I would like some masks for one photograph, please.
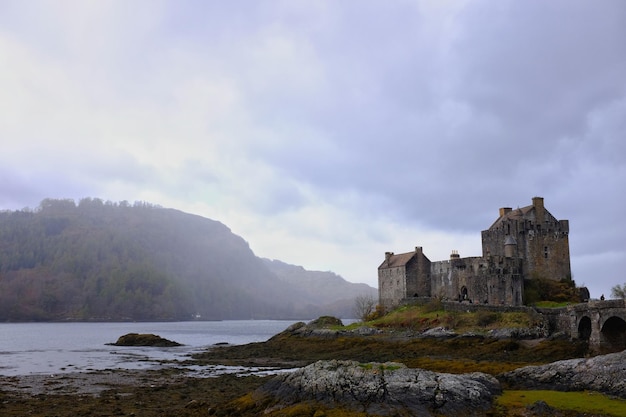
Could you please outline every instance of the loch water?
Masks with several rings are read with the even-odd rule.
[[[230,321],[153,322],[74,322],[52,323],[0,323],[0,376],[86,372],[108,369],[148,369],[166,366],[180,366],[191,354],[203,351],[221,343],[242,344],[264,341],[285,329],[295,322],[287,320],[248,320]],[[151,347],[123,347],[107,345],[114,342],[121,336],[128,333],[151,333],[185,345],[178,347],[163,348]],[[211,372],[220,372],[215,367]]]

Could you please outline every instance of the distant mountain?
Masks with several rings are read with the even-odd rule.
[[[325,300],[327,309],[336,311],[333,315],[340,317],[352,317],[355,297],[367,295],[377,300],[378,290],[364,283],[352,283],[347,281],[340,276],[330,271],[309,271],[300,266],[290,265],[278,260],[262,259],[268,267],[281,281],[298,289],[299,297],[311,303],[321,300]]]
[[[221,223],[201,217],[144,203],[115,203],[88,198],[79,201],[46,199],[34,210],[8,211],[0,212],[0,321],[48,320],[186,320],[191,318],[208,319],[305,319],[327,314],[345,317],[350,314],[356,295],[375,294],[376,290],[364,284],[351,284],[331,272],[311,272],[298,267],[256,257],[246,242]]]

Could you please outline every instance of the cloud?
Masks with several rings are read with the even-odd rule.
[[[432,260],[446,259],[453,248],[468,256],[480,254],[480,232],[496,220],[499,206],[528,206],[532,196],[544,196],[547,208],[559,219],[570,219],[573,272],[595,292],[605,292],[620,280],[618,260],[626,245],[620,214],[625,173],[626,67],[626,8],[621,1],[607,1],[599,5],[581,1],[517,2],[401,1],[381,7],[379,2],[248,2],[146,1],[1,3],[0,8],[0,68],[1,208],[36,206],[42,198],[100,197],[106,200],[142,200],[192,212],[221,221],[249,241],[256,254],[317,269],[332,270],[351,280],[376,284],[376,269],[385,251],[406,252],[419,245]]]

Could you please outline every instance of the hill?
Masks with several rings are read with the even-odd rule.
[[[79,201],[45,199],[35,210],[5,211],[0,213],[0,321],[48,320],[186,320],[191,318],[212,319],[286,319],[309,318],[324,314],[343,316],[351,311],[353,299],[365,290],[376,292],[373,288],[349,283],[333,273],[300,273],[299,278],[283,273],[276,274],[270,266],[275,263],[256,257],[247,243],[220,222],[189,214],[144,203],[136,204],[104,202],[99,199],[86,198]],[[339,292],[345,292],[345,299],[329,296],[328,287],[334,283]],[[305,270],[281,263],[284,269]]]
[[[277,260],[263,259],[264,263],[277,278],[289,286],[297,288],[298,298],[314,305],[317,300],[325,300],[328,311],[333,310],[340,312],[335,317],[353,317],[354,301],[357,296],[370,295],[375,301],[378,297],[377,289],[373,288],[366,284],[348,282],[340,276],[330,271],[308,271],[301,266],[291,265]]]

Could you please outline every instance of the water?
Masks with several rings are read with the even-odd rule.
[[[248,320],[244,321],[212,321],[137,323],[0,323],[0,375],[8,376],[64,373],[111,369],[147,369],[165,366],[162,361],[174,361],[168,366],[182,366],[179,362],[188,359],[190,354],[203,351],[218,343],[241,344],[264,341],[289,327],[295,321],[263,320]],[[116,341],[118,337],[131,332],[138,333],[151,333],[185,345],[180,347],[163,348],[149,347],[123,347],[106,345]],[[231,369],[227,367],[193,367],[188,368],[194,372],[215,373],[224,372]]]

